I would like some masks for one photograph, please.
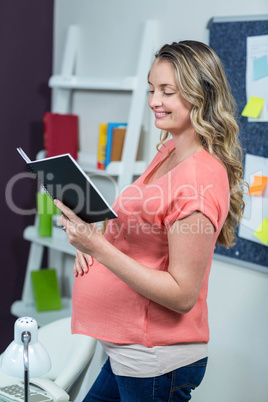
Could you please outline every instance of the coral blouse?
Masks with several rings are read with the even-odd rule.
[[[195,211],[200,211],[209,218],[214,227],[214,240],[200,293],[197,302],[190,312],[182,315],[158,304],[139,294],[96,260],[86,275],[77,277],[74,283],[72,307],[72,332],[83,334],[114,343],[141,344],[148,347],[186,342],[208,342],[209,338],[207,303],[208,280],[215,243],[228,213],[229,205],[229,184],[226,170],[220,162],[203,149],[194,154],[178,165],[165,175],[147,185],[146,180],[165,156],[166,148],[162,147],[144,173],[117,198],[113,206],[118,215],[117,219],[109,221],[105,236],[113,245],[132,258],[151,269],[167,271],[169,262],[168,243],[167,232],[175,221],[186,217]],[[170,140],[165,144],[171,151],[174,147],[174,142]],[[207,230],[204,226],[191,230]]]

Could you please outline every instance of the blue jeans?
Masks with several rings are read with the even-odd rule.
[[[189,401],[191,398],[191,391],[201,383],[205,373],[207,362],[207,357],[192,364],[175,370],[167,374],[150,378],[138,378],[114,375],[108,358],[95,382],[83,402],[113,402],[117,401],[128,402],[172,402]]]

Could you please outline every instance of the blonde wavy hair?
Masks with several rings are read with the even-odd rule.
[[[156,53],[155,58],[161,61],[168,61],[173,65],[179,90],[184,99],[192,105],[191,114],[191,122],[203,145],[210,153],[218,156],[227,169],[230,191],[230,206],[227,218],[217,240],[218,244],[228,248],[235,244],[235,229],[243,216],[244,206],[242,187],[245,184],[243,180],[242,152],[238,137],[239,130],[235,116],[236,104],[230,91],[223,67],[218,56],[209,46],[197,41],[182,41],[169,45],[165,45]],[[162,132],[157,149],[168,138],[169,132]]]

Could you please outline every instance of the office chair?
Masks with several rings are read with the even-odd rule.
[[[97,343],[96,339],[90,337],[85,335],[75,334],[71,334],[71,318],[67,317],[50,323],[40,328],[38,334],[38,339],[45,347],[50,355],[52,366],[50,371],[44,376],[55,383],[68,393],[71,401],[74,401],[79,391],[85,375],[94,355]]]

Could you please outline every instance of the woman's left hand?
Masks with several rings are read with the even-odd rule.
[[[60,217],[59,221],[65,229],[69,241],[75,248],[83,253],[91,255],[93,257],[95,256],[98,249],[101,245],[101,240],[104,241],[104,238],[100,229],[94,224],[89,224],[85,222],[76,215],[71,209],[66,206],[59,200],[53,200],[56,206],[64,214]]]

